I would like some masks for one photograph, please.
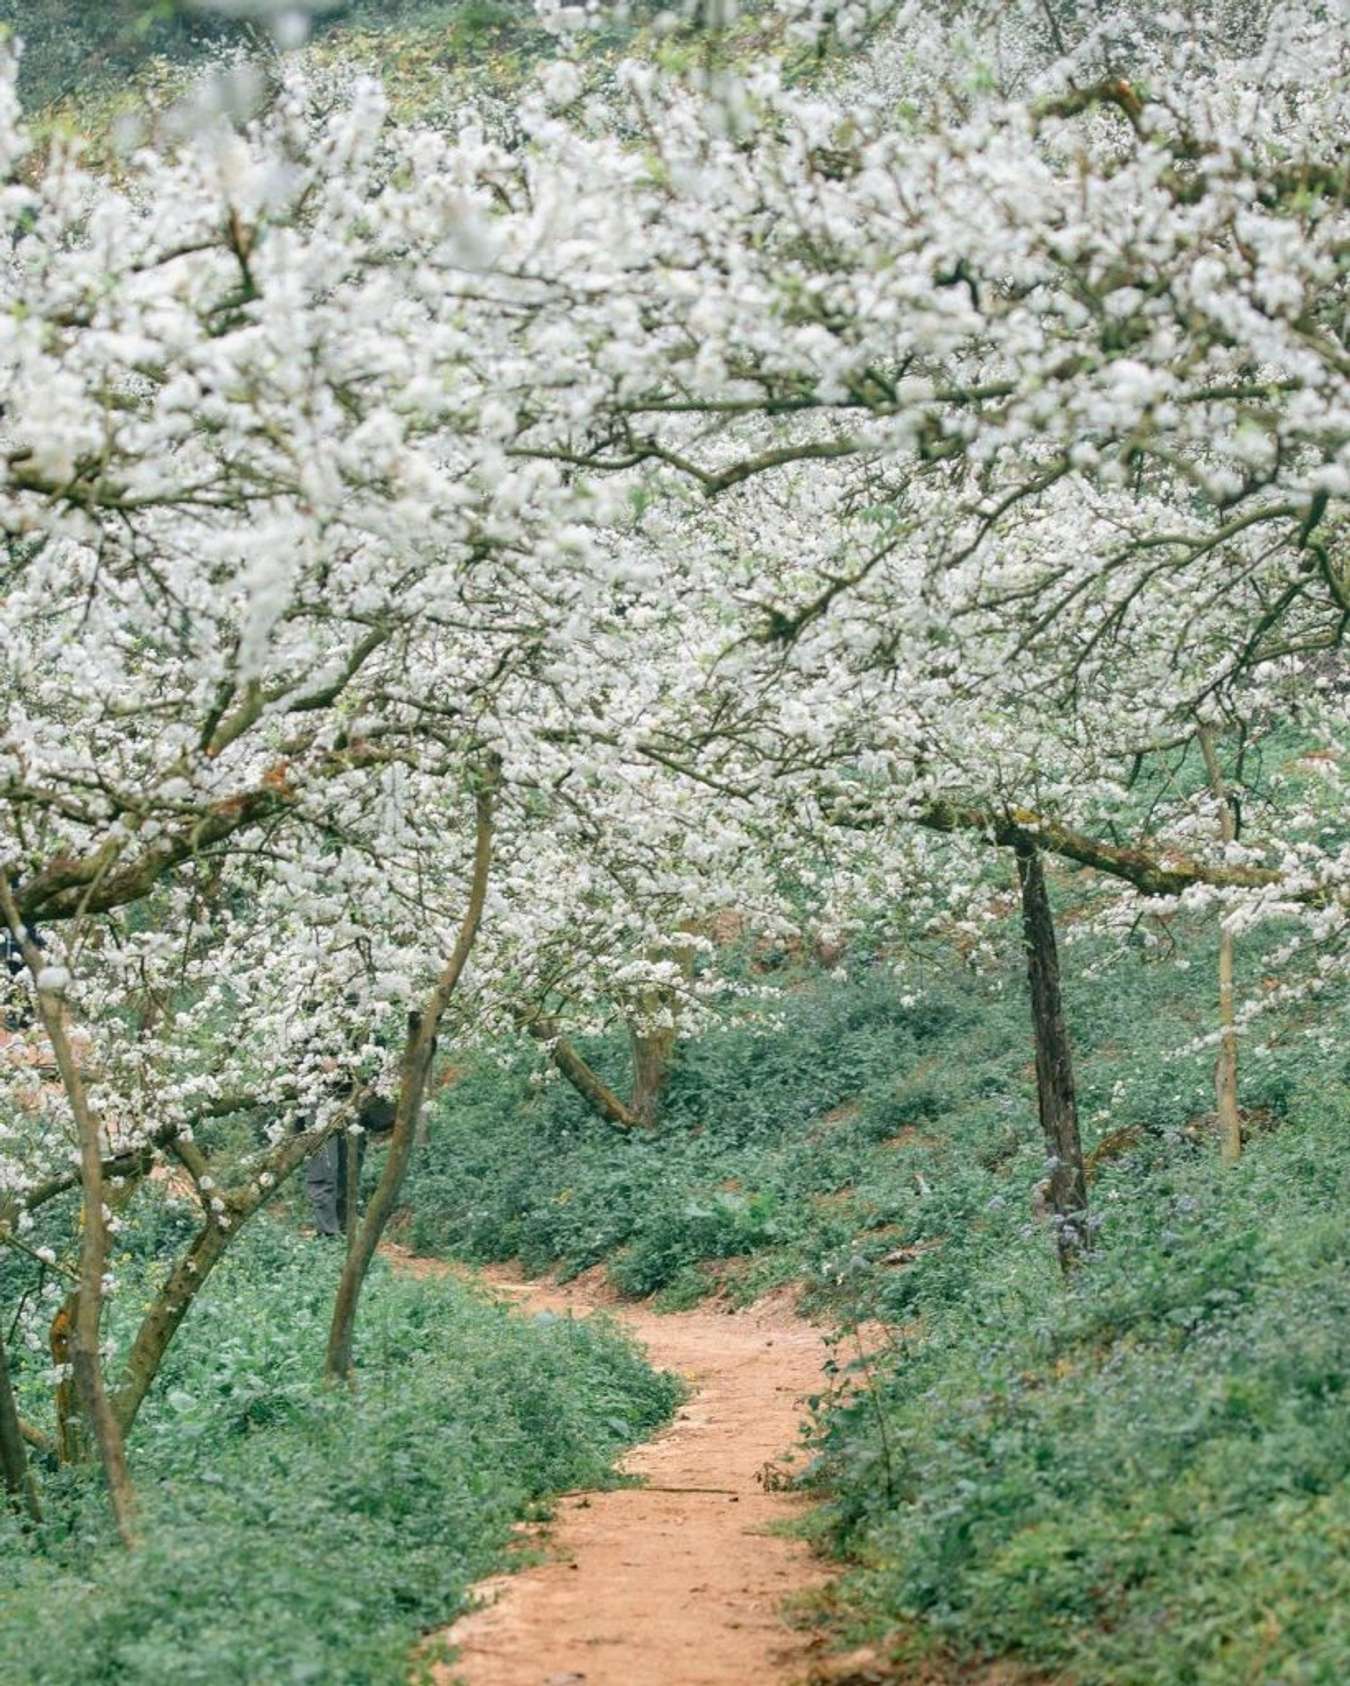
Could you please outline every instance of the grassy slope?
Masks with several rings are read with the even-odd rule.
[[[85,0],[0,0],[0,24],[24,40],[19,86],[26,104],[35,107],[58,105],[74,113],[79,103],[113,96],[140,78],[152,84],[160,77],[208,63],[219,54],[250,48],[263,39],[245,25],[200,11],[155,4],[155,0],[106,0],[94,7]],[[397,58],[436,39],[446,59],[458,48],[473,47],[493,35],[535,33],[533,8],[519,0],[349,0],[316,13],[312,39],[324,54],[342,50],[349,44],[367,56]],[[425,75],[425,57],[417,67]]]
[[[359,1392],[335,1394],[318,1383],[337,1252],[261,1220],[207,1286],[138,1425],[130,1453],[142,1504],[143,1547],[129,1558],[111,1542],[102,1499],[87,1478],[43,1474],[49,1524],[33,1539],[0,1509],[0,1552],[6,1586],[0,1605],[0,1681],[6,1686],[95,1686],[102,1682],[218,1686],[266,1681],[402,1686],[417,1635],[454,1619],[470,1583],[500,1565],[515,1519],[539,1512],[554,1491],[606,1481],[615,1453],[665,1420],[678,1394],[674,1379],[654,1374],[624,1340],[601,1327],[562,1320],[526,1322],[453,1283],[397,1280],[379,1263],[363,1300]],[[135,1314],[136,1280],[149,1281],[162,1236],[152,1227],[130,1237],[140,1257],[123,1266],[129,1286],[115,1304],[122,1321]],[[29,1409],[39,1409],[38,1377],[30,1374]]]
[[[1172,1057],[1176,1047],[1213,1024],[1213,930],[1194,932],[1182,966],[1137,949],[1112,960],[1090,940],[1065,954],[1086,1139],[1125,1145],[1100,1165],[1093,1192],[1102,1223],[1096,1259],[1066,1291],[1031,1200],[1042,1167],[1031,1083],[1029,1034],[1011,930],[1002,974],[978,979],[952,960],[935,961],[927,994],[906,1008],[884,968],[859,965],[847,984],[804,973],[785,982],[781,1027],[762,1036],[727,1029],[685,1052],[659,1138],[628,1141],[587,1118],[566,1087],[531,1085],[528,1066],[479,1065],[442,1099],[431,1153],[414,1178],[411,1229],[417,1244],[478,1259],[518,1253],[530,1267],[576,1270],[603,1258],[621,1287],[679,1303],[719,1282],[739,1296],[796,1274],[846,1317],[881,1317],[894,1333],[874,1395],[825,1412],[819,1425],[819,1477],[830,1496],[815,1525],[857,1565],[842,1587],[837,1615],[844,1628],[931,1654],[1014,1657],[1079,1683],[1350,1679],[1345,1543],[1350,1536],[1350,1245],[1343,1218],[1350,1181],[1346,1056],[1333,1031],[1343,1000],[1288,1012],[1268,1027],[1269,1051],[1244,1055],[1243,1103],[1266,1114],[1241,1167],[1224,1175],[1202,1116],[1212,1105],[1212,1051]],[[1244,989],[1265,989],[1263,957],[1253,940],[1241,952]],[[600,1044],[594,1057],[621,1081],[621,1050]]]

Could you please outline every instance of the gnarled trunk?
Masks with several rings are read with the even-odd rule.
[[[141,1321],[126,1361],[122,1382],[112,1399],[123,1435],[129,1434],[171,1342],[194,1299],[224,1253],[233,1234],[209,1218],[175,1266]]]
[[[272,1149],[245,1184],[222,1195],[223,1212],[205,1211],[203,1226],[174,1267],[145,1314],[135,1336],[112,1404],[123,1435],[129,1434],[172,1341],[194,1299],[250,1217],[283,1186],[301,1163],[356,1111],[362,1097],[357,1094],[333,1121],[318,1129],[288,1137]]]
[[[39,987],[44,961],[19,913],[7,876],[0,872],[0,908],[35,983],[39,1014],[54,1053],[60,1078],[77,1127],[83,1200],[78,1294],[75,1298],[70,1358],[76,1389],[97,1443],[116,1525],[125,1544],[132,1545],[134,1500],[121,1431],[107,1395],[100,1352],[100,1334],[107,1247],[101,1148],[98,1123],[88,1102],[83,1079],[67,1033],[65,1005],[60,993]]]
[[[658,1121],[664,1097],[670,1081],[673,1056],[677,1040],[676,1028],[672,1025],[652,1030],[643,1030],[630,1025],[633,1067],[633,1082],[630,1110],[636,1122],[645,1127],[653,1127]]]
[[[77,1289],[67,1294],[58,1307],[49,1329],[49,1349],[58,1378],[55,1386],[54,1405],[56,1417],[56,1451],[59,1462],[66,1464],[82,1462],[92,1455],[92,1444],[80,1415],[73,1377],[72,1346],[79,1294]]]
[[[637,1017],[629,1022],[633,1067],[633,1087],[629,1107],[642,1125],[652,1127],[658,1122],[671,1077],[674,1056],[678,1042],[678,1022],[679,994],[671,983],[657,983],[645,991],[637,1003]],[[691,943],[674,948],[673,957],[683,978],[687,980],[693,972],[695,950]],[[654,960],[661,957],[658,950],[650,956]]]
[[[638,1126],[641,1121],[634,1110],[618,1096],[560,1032],[557,1021],[550,1018],[532,1017],[522,1011],[517,1014],[517,1022],[534,1038],[547,1045],[551,1057],[558,1070],[599,1116],[619,1128],[628,1129]]]

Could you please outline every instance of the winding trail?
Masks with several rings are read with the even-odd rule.
[[[824,1585],[828,1572],[803,1543],[773,1530],[800,1513],[802,1500],[775,1487],[793,1456],[804,1395],[827,1388],[823,1334],[793,1314],[790,1295],[775,1296],[741,1312],[702,1309],[664,1315],[618,1301],[592,1278],[564,1285],[521,1281],[503,1269],[484,1273],[492,1286],[526,1310],[583,1315],[601,1306],[640,1341],[655,1366],[678,1372],[690,1385],[690,1396],[670,1427],[629,1454],[622,1467],[645,1480],[642,1487],[563,1497],[552,1523],[529,1539],[545,1560],[516,1574],[499,1576],[477,1588],[482,1604],[449,1630],[459,1660],[435,1673],[438,1686],[728,1686],[795,1686],[809,1671],[811,1635],[790,1625],[784,1602]]]

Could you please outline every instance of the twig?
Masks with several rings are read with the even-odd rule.
[[[598,1493],[617,1491],[629,1491],[671,1494],[714,1494],[740,1496],[739,1490],[720,1487],[704,1486],[680,1486],[652,1485],[639,1482],[630,1486],[624,1485],[613,1488],[586,1488],[565,1490],[553,1496],[558,1499],[574,1497],[588,1497]]]
[[[0,1230],[0,1244],[7,1244],[23,1252],[44,1267],[59,1271],[75,1282],[79,1281],[78,1273],[70,1267],[54,1259],[48,1259],[29,1246],[16,1235],[6,1230]]]

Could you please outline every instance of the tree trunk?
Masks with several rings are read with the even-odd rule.
[[[92,1455],[91,1443],[80,1415],[73,1377],[72,1349],[79,1294],[77,1289],[67,1294],[53,1317],[49,1333],[49,1347],[53,1363],[60,1375],[55,1387],[56,1447],[58,1461],[63,1464],[81,1463]]]
[[[53,1439],[42,1430],[20,1418],[19,1425],[21,1436],[28,1446],[48,1457],[56,1457],[56,1448]]]
[[[141,1321],[126,1362],[121,1385],[114,1395],[113,1403],[123,1435],[129,1435],[140,1408],[160,1368],[166,1352],[192,1302],[224,1254],[232,1234],[209,1219],[180,1258]]]
[[[485,774],[477,795],[475,856],[468,904],[452,953],[421,1014],[411,1015],[393,1129],[382,1172],[366,1213],[347,1254],[335,1298],[325,1362],[325,1376],[330,1382],[350,1379],[354,1330],[360,1293],[377,1246],[395,1206],[410,1159],[440,1023],[457,986],[476,939],[486,899],[492,853],[495,801],[500,769],[495,765]]]
[[[358,1230],[358,1206],[361,1172],[360,1138],[349,1133],[346,1138],[345,1151],[340,1158],[344,1184],[345,1248],[349,1258],[355,1248]]]
[[[678,1035],[673,1026],[645,1032],[630,1026],[633,1064],[633,1083],[630,1110],[638,1124],[650,1128],[658,1122],[662,1103],[670,1080],[672,1060]]]
[[[60,1004],[44,1005],[44,1016],[79,1129],[83,1194],[83,1231],[80,1262],[80,1283],[75,1308],[71,1361],[76,1390],[97,1444],[118,1531],[127,1547],[134,1544],[133,1518],[135,1503],[121,1431],[107,1394],[100,1351],[104,1277],[106,1272],[107,1240],[98,1125],[84,1099],[83,1084],[65,1037]]]
[[[639,1020],[630,1024],[633,1065],[633,1085],[630,1108],[642,1125],[650,1128],[657,1124],[671,1076],[673,1059],[678,1040],[677,1014],[679,999],[676,987],[659,982],[645,992],[638,1004]],[[674,948],[672,956],[686,980],[692,975],[695,951],[691,944]],[[659,958],[659,953],[653,953],[651,959]],[[639,1028],[645,1024],[654,1028]]]
[[[41,1522],[42,1514],[35,1483],[28,1462],[27,1451],[11,1382],[6,1348],[2,1331],[0,1331],[0,1465],[6,1489],[13,1503],[23,1507],[34,1521]]]
[[[90,1107],[81,1074],[66,1032],[64,1001],[59,993],[36,988],[39,1011],[77,1128],[83,1198],[83,1230],[71,1356],[76,1388],[99,1449],[116,1526],[126,1546],[135,1543],[132,1521],[135,1503],[120,1428],[107,1396],[100,1352],[100,1333],[107,1248],[101,1149],[98,1123]],[[0,872],[0,906],[36,985],[43,970],[44,960],[21,919],[7,876]]]
[[[358,1094],[336,1118],[320,1129],[285,1138],[256,1170],[246,1185],[223,1194],[224,1214],[206,1213],[205,1222],[160,1289],[137,1330],[113,1404],[123,1435],[129,1435],[138,1413],[178,1329],[197,1294],[249,1218],[282,1187],[301,1163],[356,1111],[362,1097]],[[218,1219],[223,1216],[229,1221],[224,1228]],[[263,1183],[263,1172],[271,1179]]]
[[[634,1110],[615,1093],[566,1039],[562,1037],[556,1020],[548,1018],[532,1018],[522,1011],[517,1016],[517,1022],[532,1036],[549,1047],[550,1055],[561,1074],[602,1118],[619,1128],[626,1129],[637,1127],[641,1122]]]
[[[95,1453],[87,1419],[82,1415],[78,1391],[73,1378],[73,1351],[79,1304],[79,1291],[77,1287],[68,1293],[59,1306],[50,1326],[49,1343],[53,1363],[62,1374],[55,1387],[54,1403],[57,1427],[53,1450],[60,1464],[74,1464],[88,1461]],[[150,1164],[137,1158],[118,1179],[116,1188],[109,1186],[105,1167],[105,1208],[118,1212],[129,1203]],[[126,1424],[121,1425],[125,1437]]]
[[[1220,1044],[1214,1075],[1217,1117],[1220,1125],[1222,1162],[1227,1165],[1237,1164],[1242,1152],[1241,1127],[1238,1099],[1238,1043],[1236,1027],[1234,988],[1234,938],[1226,920],[1221,920],[1218,961]],[[1225,845],[1236,839],[1236,819],[1226,788],[1210,728],[1202,725],[1198,735],[1212,792],[1218,808],[1221,838]]]
[[[1021,895],[1023,942],[1026,953],[1035,1042],[1039,1114],[1049,1166],[1048,1204],[1056,1226],[1056,1240],[1061,1267],[1068,1273],[1089,1246],[1088,1198],[1076,1104],[1071,1048],[1063,1007],[1055,930],[1039,850],[1026,843],[1017,846],[1016,855]]]

